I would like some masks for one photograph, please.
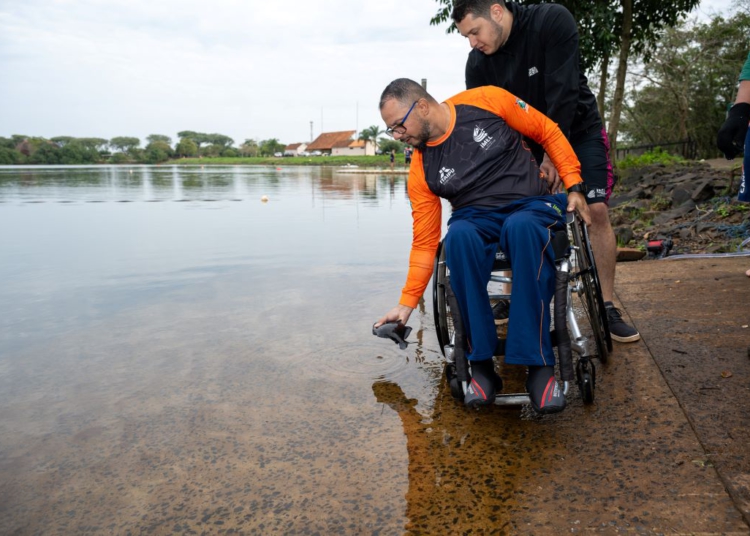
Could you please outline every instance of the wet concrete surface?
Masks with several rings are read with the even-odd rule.
[[[744,274],[750,265],[750,257],[734,258],[668,260],[618,265],[618,295],[631,318],[642,334],[645,346],[653,358],[705,453],[701,463],[713,467],[737,509],[742,512],[746,523],[750,524],[750,370],[750,279]]]
[[[624,314],[641,332],[644,340],[631,344],[617,344],[609,364],[598,367],[595,405],[583,406],[574,389],[569,408],[561,415],[541,417],[500,408],[459,413],[444,388],[429,420],[414,411],[412,404],[395,384],[375,384],[375,396],[399,414],[406,436],[409,455],[409,488],[407,495],[408,534],[559,534],[563,533],[708,534],[750,534],[749,486],[750,480],[750,413],[742,401],[748,399],[750,384],[750,282],[744,274],[748,260],[734,258],[630,263],[618,265],[617,297]],[[510,370],[502,370],[508,388],[522,390],[522,377]]]
[[[488,408],[471,412],[454,401],[445,383],[429,310],[413,315],[415,342],[404,352],[362,330],[335,330],[310,337],[324,315],[331,326],[350,326],[352,312],[282,306],[300,302],[296,295],[261,310],[256,296],[237,295],[237,283],[218,282],[205,292],[218,298],[194,309],[179,294],[172,303],[159,302],[89,329],[30,347],[0,367],[0,387],[8,401],[0,411],[0,534],[748,534],[748,412],[743,402],[748,396],[748,309],[750,282],[743,274],[749,259],[653,261],[618,265],[617,296],[622,308],[643,334],[643,342],[617,345],[608,365],[597,364],[596,401],[584,407],[574,387],[565,412],[541,418],[524,409]],[[268,322],[293,323],[297,331],[281,339],[247,332],[246,327]],[[518,368],[500,367],[509,391],[522,389],[523,375]],[[364,312],[354,322],[369,328],[372,304],[363,298],[352,306]],[[54,361],[38,362],[37,355],[54,355]],[[311,303],[322,300],[313,285]],[[319,344],[328,335],[334,343]]]

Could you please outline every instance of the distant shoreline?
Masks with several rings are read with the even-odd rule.
[[[76,166],[82,165],[99,166],[116,166],[121,167],[147,165],[167,166],[172,165],[183,166],[242,165],[281,166],[310,166],[341,167],[364,168],[393,173],[408,173],[408,168],[404,162],[403,155],[396,161],[394,171],[390,169],[389,155],[379,155],[377,156],[327,156],[305,157],[212,157],[171,159],[166,161],[154,164],[133,161],[127,162],[112,162],[104,161],[92,163],[66,164],[29,163],[25,162],[14,164],[3,164],[2,167],[42,167],[71,165]]]

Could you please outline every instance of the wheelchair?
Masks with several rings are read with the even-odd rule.
[[[552,244],[555,255],[556,283],[552,311],[552,343],[557,355],[559,381],[563,382],[563,391],[567,397],[571,382],[576,382],[584,404],[591,404],[594,400],[596,370],[592,360],[596,358],[604,365],[613,349],[599,280],[586,226],[576,213],[566,213],[566,228],[554,234]],[[457,302],[450,285],[450,270],[446,266],[444,240],[439,244],[433,267],[433,312],[439,344],[445,359],[445,375],[453,397],[462,401],[471,379],[468,361],[466,357],[466,339]],[[510,299],[509,289],[512,279],[509,260],[498,247],[488,289],[488,299],[491,304]],[[528,393],[503,394],[498,392],[495,404],[511,406],[529,404]],[[505,355],[505,339],[501,338],[494,353],[496,357]],[[573,350],[578,358],[573,364]]]

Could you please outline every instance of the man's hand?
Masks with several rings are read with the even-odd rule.
[[[404,325],[406,324],[414,308],[399,304],[388,312],[388,313],[376,322],[374,326],[376,328],[388,322],[397,322]]]
[[[547,154],[545,153],[539,169],[544,173],[545,179],[547,181],[550,193],[555,194],[562,192],[562,181],[554,165]]]
[[[725,121],[719,130],[717,136],[717,146],[724,154],[726,158],[730,160],[736,157],[739,153],[743,152],[746,134],[748,129],[748,123],[750,120],[750,104],[746,103],[738,103],[731,108]]]
[[[568,201],[567,212],[573,212],[577,210],[581,218],[587,226],[591,224],[591,218],[586,200],[584,194],[577,192],[570,192],[568,195]]]

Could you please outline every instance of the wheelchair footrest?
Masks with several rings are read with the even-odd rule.
[[[528,393],[515,393],[511,394],[500,394],[496,395],[494,404],[498,406],[519,406],[526,405],[530,404],[530,399]]]
[[[530,404],[529,393],[502,393],[496,395],[494,405],[499,406],[521,406]],[[563,394],[567,396],[570,389],[570,382],[563,380],[562,385]]]

